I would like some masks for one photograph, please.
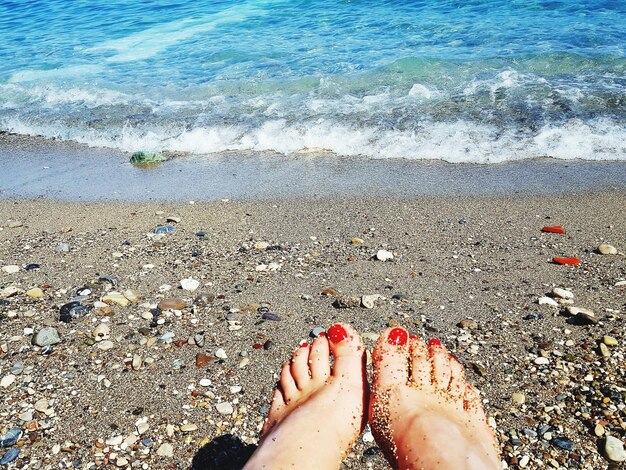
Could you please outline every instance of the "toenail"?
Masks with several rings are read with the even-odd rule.
[[[320,332],[317,336],[322,337],[326,337],[326,332],[322,332],[324,331]]]
[[[441,342],[437,339],[435,338],[433,338],[428,341],[428,346],[430,347],[437,346],[441,346]]]
[[[414,335],[412,334],[408,337],[413,340],[417,340],[419,339],[417,335]]]
[[[400,328],[395,328],[390,331],[388,337],[387,342],[393,345],[402,346],[406,344],[408,339],[408,333],[404,329]]]
[[[308,342],[305,342],[301,344],[300,347],[301,348],[305,348],[309,346]]]
[[[346,339],[348,335],[344,327],[340,324],[333,324],[328,330],[328,335],[330,340],[334,343],[339,343]]]

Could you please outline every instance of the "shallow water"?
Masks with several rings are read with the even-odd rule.
[[[598,160],[626,160],[626,30],[626,3],[619,1],[361,1],[149,1],[145,2],[42,0],[32,2],[0,1],[0,129],[26,135],[40,135],[125,150],[168,150],[207,154],[231,150],[296,154],[304,149],[325,149],[336,155],[490,163],[541,156]]]

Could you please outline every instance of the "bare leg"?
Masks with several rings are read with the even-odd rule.
[[[262,432],[261,442],[244,469],[269,469],[273,470],[297,468],[337,469],[363,428],[366,419],[365,410],[367,401],[368,387],[365,375],[365,351],[360,336],[346,324],[337,324],[328,329],[328,336],[318,336],[311,345],[304,344],[294,353],[291,362],[283,364],[280,379],[280,386],[274,393],[272,405]],[[329,360],[331,352],[334,357],[334,364],[331,369]]]
[[[394,468],[403,469],[458,469],[501,469],[495,437],[487,422],[479,395],[475,388],[465,381],[463,368],[436,339],[427,344],[413,336],[409,339],[408,333],[402,327],[385,330],[379,339],[373,351],[374,373],[369,411],[370,424],[377,442]]]

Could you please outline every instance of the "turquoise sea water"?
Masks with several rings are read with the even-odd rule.
[[[626,161],[626,1],[575,0],[353,1],[307,0],[192,1],[182,0],[132,2],[116,0],[0,0],[0,130],[29,135],[40,135],[126,150],[169,150],[206,154],[225,150],[270,151],[292,154],[308,149],[324,149],[336,154],[379,158],[440,159],[452,162],[495,162],[541,156]]]

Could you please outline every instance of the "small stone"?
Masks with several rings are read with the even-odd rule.
[[[169,443],[163,443],[157,450],[157,452],[156,452],[158,456],[167,457],[173,457],[173,446]]]
[[[139,301],[140,297],[139,293],[136,292],[132,290],[128,289],[123,292],[124,297],[130,301],[131,303],[135,303]]]
[[[363,239],[355,237],[356,238],[352,238],[350,243],[353,245],[362,245],[366,242]]]
[[[1,291],[0,296],[4,298],[9,298],[14,296],[22,292],[22,290],[15,286],[8,286]]]
[[[112,349],[114,347],[114,343],[113,342],[108,340],[105,340],[98,343],[97,344],[97,348],[103,351],[107,351]]]
[[[344,308],[350,308],[359,307],[361,303],[361,299],[357,297],[351,296],[343,296],[338,298],[333,302],[332,306],[339,309]]]
[[[196,358],[196,367],[199,368],[205,367],[207,365],[213,360],[211,357],[206,354],[202,353],[197,353]]]
[[[16,376],[12,374],[8,374],[0,379],[0,387],[4,388],[8,388],[9,387],[15,382],[16,378]]]
[[[70,247],[69,243],[61,242],[60,244],[59,242],[56,248],[56,251],[61,253],[70,251]]]
[[[599,345],[599,349],[602,356],[603,357],[607,358],[611,356],[611,354],[608,348],[605,343],[600,343]]]
[[[124,440],[124,436],[120,435],[116,435],[118,436],[111,437],[105,440],[105,443],[110,446],[119,446]]]
[[[603,337],[603,343],[608,346],[614,346],[618,345],[618,340],[612,336],[606,335],[604,336]]]
[[[244,357],[240,362],[238,365],[239,368],[242,369],[246,367],[250,363],[250,359],[248,357]]]
[[[15,460],[19,456],[20,452],[20,450],[15,448],[12,448],[7,451],[0,459],[0,465],[7,465]]]
[[[267,249],[270,245],[269,243],[261,241],[254,243],[254,248],[259,251],[266,251]]]
[[[142,366],[143,362],[143,360],[141,356],[135,354],[133,357],[132,362],[132,367],[134,370],[138,370]]]
[[[212,381],[211,380],[207,378],[204,378],[200,380],[199,383],[200,386],[207,387],[211,385],[212,383]]]
[[[551,440],[552,444],[564,450],[571,451],[574,449],[574,443],[570,440],[566,438],[562,437],[555,437],[552,441]]]
[[[34,298],[41,298],[44,296],[44,292],[41,288],[37,287],[30,289],[26,291],[26,295],[29,297]]]
[[[21,227],[23,226],[23,222],[14,220],[8,220],[4,222],[3,225],[4,226],[8,228],[16,228]]]
[[[313,337],[316,337],[320,335],[322,333],[326,333],[326,332],[325,328],[321,327],[316,327],[311,331],[310,335]]]
[[[145,434],[149,429],[149,425],[147,422],[143,421],[138,421],[136,424],[137,433],[140,435]]]
[[[523,393],[519,392],[514,392],[516,393],[513,393],[511,398],[513,402],[519,405],[524,404],[525,402],[525,396]]]
[[[458,326],[461,328],[471,330],[475,330],[479,327],[476,321],[471,319],[464,319],[459,322]]]
[[[49,407],[49,402],[47,399],[43,398],[34,403],[34,408],[35,410],[41,413],[45,413],[46,411]]]
[[[604,244],[604,243],[599,245],[597,250],[600,254],[607,255],[611,255],[616,254],[618,253],[617,249],[613,246],[609,244]]]
[[[180,431],[184,433],[187,433],[195,431],[198,429],[198,426],[194,424],[185,424],[180,427]]]
[[[380,296],[378,295],[363,295],[361,298],[361,306],[367,309],[371,309],[374,308],[376,300],[378,300]]]
[[[215,405],[216,409],[220,414],[229,415],[233,413],[234,409],[231,403],[227,402],[221,402]]]
[[[8,265],[2,267],[2,271],[8,274],[13,274],[19,272],[20,269],[19,266],[15,265]]]
[[[128,306],[130,302],[124,295],[119,292],[111,291],[102,298],[102,301],[108,304],[112,304],[113,303],[124,307]]]
[[[226,359],[227,357],[227,355],[224,349],[220,348],[215,351],[215,356],[222,359]]]
[[[621,462],[626,461],[626,452],[624,449],[624,444],[621,440],[616,438],[612,436],[606,436],[604,449],[607,459],[614,462]]]
[[[125,457],[119,455],[115,462],[117,467],[123,467],[129,464],[128,460]]]
[[[375,440],[373,435],[371,431],[367,430],[369,431],[364,432],[362,438],[363,442],[367,444],[367,443],[371,443]]]
[[[564,289],[556,287],[552,289],[552,294],[556,297],[563,299],[573,299],[574,295],[571,291]]]
[[[93,337],[97,341],[101,341],[107,338],[109,338],[108,337],[110,333],[110,329],[108,325],[104,323],[100,323],[92,332]]]
[[[535,364],[538,365],[546,365],[550,362],[548,358],[542,357],[537,357],[534,361]]]
[[[191,278],[186,278],[188,279],[182,279],[180,282],[181,288],[184,290],[190,291],[194,291],[199,287],[200,283],[200,282],[196,280]]]
[[[157,308],[161,310],[182,310],[187,307],[187,303],[183,300],[178,298],[171,298],[167,299],[162,299],[158,304]]]
[[[605,429],[602,424],[598,423],[594,428],[594,434],[598,437],[600,437],[604,435],[605,433]]]
[[[559,303],[552,298],[551,297],[543,296],[538,299],[537,302],[540,305],[547,305],[557,307],[559,307]]]
[[[10,447],[16,444],[21,436],[23,431],[19,428],[13,428],[0,437],[0,447]]]
[[[42,347],[57,344],[61,342],[58,332],[55,328],[51,327],[46,327],[38,331],[33,337],[31,341],[33,345]]]
[[[393,253],[389,251],[381,249],[380,251],[379,249],[375,256],[377,260],[381,261],[385,261],[392,260],[394,257]]]
[[[180,217],[171,215],[166,217],[166,222],[180,223],[181,219],[182,220]]]

